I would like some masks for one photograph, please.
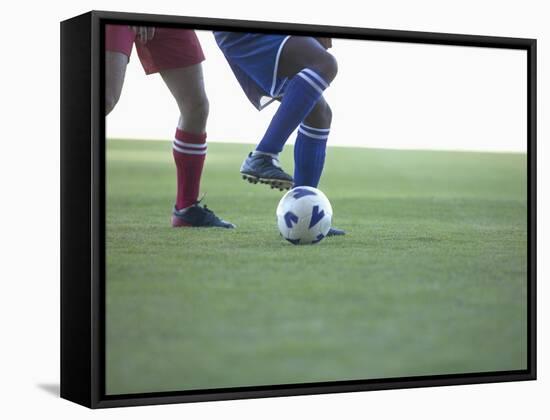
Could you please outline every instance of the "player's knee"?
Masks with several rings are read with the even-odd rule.
[[[184,121],[186,121],[194,125],[205,125],[208,118],[209,112],[209,102],[206,96],[191,102],[187,102],[179,107]]]
[[[327,54],[323,54],[322,58],[319,64],[319,66],[323,76],[328,83],[332,82],[336,76],[338,71],[338,65],[337,61],[333,55],[329,53],[325,53]]]
[[[191,111],[194,116],[194,119],[206,122],[207,119],[209,114],[209,102],[205,95],[204,97],[192,104],[192,111]]]

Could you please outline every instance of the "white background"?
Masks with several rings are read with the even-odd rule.
[[[334,112],[329,145],[408,149],[486,150],[526,152],[526,52],[521,50],[496,49],[335,39],[331,51],[338,59],[339,74],[324,94]],[[206,58],[203,67],[211,109],[207,130],[210,141],[258,143],[278,105],[274,104],[259,113],[249,102],[237,82],[211,32],[197,30]],[[179,113],[176,104],[158,74],[145,76],[135,50],[128,67],[121,99],[107,121],[108,138],[171,139]],[[288,142],[293,143],[295,135]]]
[[[548,88],[550,27],[544,1],[462,1],[453,3],[440,1],[384,1],[377,5],[364,2],[341,0],[334,4],[292,0],[273,3],[254,1],[203,2],[145,1],[98,1],[79,1],[61,6],[53,2],[4,2],[0,27],[2,43],[0,90],[2,101],[2,138],[0,142],[0,174],[1,196],[0,239],[3,250],[0,267],[0,318],[2,335],[0,371],[0,417],[8,419],[49,418],[86,419],[91,418],[132,419],[189,419],[372,418],[426,419],[541,418],[548,415],[548,396],[550,392],[548,276],[548,224],[546,216],[550,211],[546,180],[550,175],[548,168]],[[539,38],[539,150],[539,226],[539,380],[535,382],[501,384],[270,399],[107,410],[93,412],[52,396],[59,382],[59,221],[59,21],[93,8],[159,13],[416,30],[530,37]]]

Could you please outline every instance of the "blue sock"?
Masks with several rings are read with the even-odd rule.
[[[289,136],[311,111],[322,95],[324,90],[328,87],[328,83],[314,71],[310,69],[304,69],[294,76],[289,82],[286,88],[282,101],[269,126],[264,136],[256,148],[260,152],[276,154],[281,152]]]
[[[298,134],[294,148],[294,158],[295,162],[294,181],[294,186],[306,186],[317,187],[323,170],[325,160],[327,139],[329,134],[330,129],[322,129],[310,127],[302,123],[298,130]]]

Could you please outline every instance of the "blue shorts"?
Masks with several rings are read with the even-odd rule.
[[[280,55],[284,45],[290,36],[286,35],[276,35],[213,31],[216,41],[226,58],[245,93],[249,99],[257,109],[262,109],[276,98],[282,96],[287,79],[278,78],[277,74]]]

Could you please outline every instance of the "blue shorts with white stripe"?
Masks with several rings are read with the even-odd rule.
[[[214,35],[217,43],[224,54],[242,88],[249,99],[257,109],[261,109],[283,94],[287,79],[282,79],[277,77],[280,54],[289,36],[283,35],[259,34],[215,31]]]

